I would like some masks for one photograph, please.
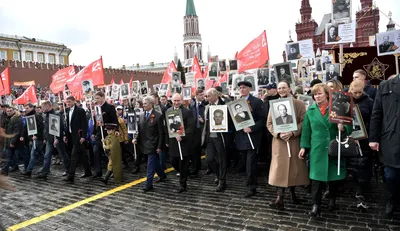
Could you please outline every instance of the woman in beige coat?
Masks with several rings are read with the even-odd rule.
[[[268,114],[267,127],[269,131],[273,136],[272,149],[272,155],[269,176],[269,184],[277,187],[277,199],[269,205],[283,210],[284,204],[283,200],[286,188],[290,188],[292,203],[298,203],[295,192],[295,186],[305,185],[309,184],[308,170],[305,161],[298,158],[297,155],[300,149],[300,140],[303,120],[306,112],[306,105],[301,101],[293,98],[294,115],[296,119],[298,130],[293,132],[275,133],[274,131],[271,113]],[[290,84],[286,81],[281,81],[278,85],[278,93],[281,98],[292,97],[290,93]],[[289,157],[287,142],[289,142],[291,157]]]

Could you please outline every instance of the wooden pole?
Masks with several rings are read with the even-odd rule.
[[[395,54],[394,57],[395,55],[395,60],[396,70],[396,74],[399,75],[399,58],[400,54]]]
[[[344,68],[343,53],[343,44],[340,44],[339,51],[339,55],[340,71],[340,75],[343,79],[342,73]]]

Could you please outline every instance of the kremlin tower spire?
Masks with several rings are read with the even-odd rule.
[[[184,17],[184,33],[183,37],[184,55],[184,60],[192,58],[197,54],[198,59],[202,61],[202,40],[201,35],[199,32],[199,22],[194,3],[194,0],[187,0],[186,5],[186,13]]]

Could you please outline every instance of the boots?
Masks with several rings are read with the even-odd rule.
[[[385,187],[388,194],[388,196],[385,209],[385,217],[388,219],[392,219],[394,211],[395,211],[395,198],[394,200],[396,193],[396,185],[390,180],[386,180],[386,182]]]
[[[312,209],[309,214],[310,214],[311,217],[319,217],[321,213],[320,206],[316,204],[314,204],[312,208]]]
[[[284,196],[285,188],[278,188],[277,191],[277,196],[276,200],[269,205],[271,207],[276,208],[280,210],[283,210],[284,208]]]
[[[107,170],[107,171],[104,178],[100,179],[100,181],[107,185],[108,181],[112,174],[112,171]]]
[[[300,204],[300,202],[297,198],[296,196],[295,187],[290,187],[291,197],[292,203],[295,204]]]

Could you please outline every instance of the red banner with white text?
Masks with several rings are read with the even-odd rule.
[[[13,104],[16,105],[23,105],[28,103],[32,103],[33,104],[38,102],[37,96],[36,93],[36,89],[35,85],[30,85],[23,93],[23,94],[13,101]]]
[[[172,72],[176,72],[177,71],[176,66],[174,62],[175,61],[171,61],[170,65],[167,68],[164,73],[163,77],[161,81],[161,84],[171,83],[172,81]]]
[[[0,74],[2,86],[0,88],[0,95],[9,95],[11,93],[10,76],[10,72],[8,67]]]
[[[90,79],[92,80],[93,86],[104,85],[104,70],[103,65],[102,58],[99,59],[91,63],[78,72],[76,75],[71,78],[66,82],[71,93],[82,91],[82,84],[81,86],[82,81]]]
[[[65,90],[66,81],[71,78],[76,74],[75,72],[75,68],[74,66],[71,66],[64,68],[57,71],[52,77],[52,81],[50,85],[50,88],[54,94],[56,94]]]
[[[266,31],[264,29],[263,33],[252,41],[241,51],[236,56],[239,63],[239,71],[240,73],[247,70],[258,68],[263,66],[269,58],[268,42],[267,41]]]

